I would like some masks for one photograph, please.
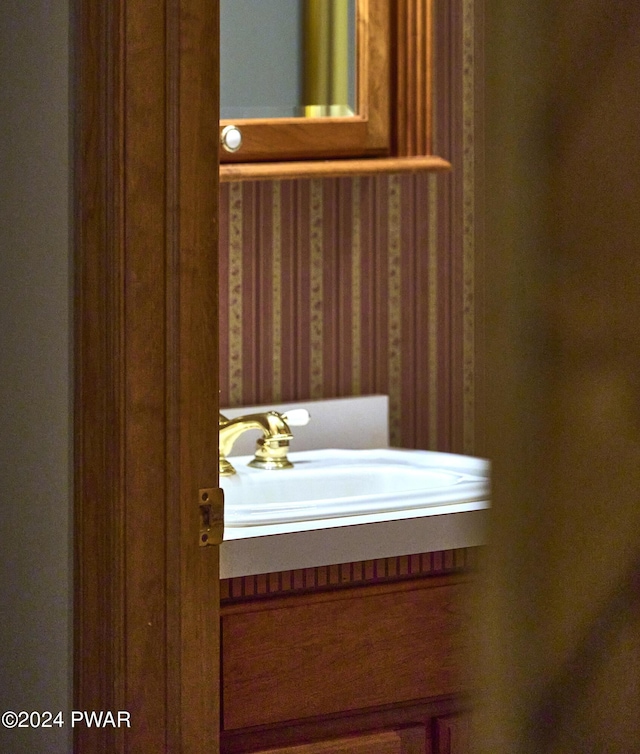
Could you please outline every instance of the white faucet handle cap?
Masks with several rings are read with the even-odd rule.
[[[308,424],[311,418],[309,412],[305,409],[299,408],[301,409],[293,409],[281,415],[289,426],[304,426]]]

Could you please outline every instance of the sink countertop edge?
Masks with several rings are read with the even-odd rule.
[[[476,503],[474,509],[436,515],[425,515],[400,519],[287,532],[263,536],[253,536],[224,540],[220,547],[220,578],[224,579],[352,562],[476,546],[485,544],[489,509],[487,503]]]

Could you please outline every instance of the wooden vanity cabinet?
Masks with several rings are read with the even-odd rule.
[[[222,728],[221,751],[225,754],[359,754],[465,754],[469,747],[465,692],[469,687],[464,670],[470,620],[465,598],[472,577],[465,572],[370,584],[295,591],[285,596],[262,596],[222,602]]]

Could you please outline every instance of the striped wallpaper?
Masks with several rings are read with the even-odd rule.
[[[220,214],[221,404],[231,406],[377,393],[389,394],[391,438],[393,445],[459,452],[474,452],[476,301],[477,288],[474,235],[474,51],[475,46],[473,0],[460,0],[453,4],[436,3],[436,103],[434,123],[435,153],[450,159],[454,167],[450,175],[434,174],[237,183],[222,184]]]

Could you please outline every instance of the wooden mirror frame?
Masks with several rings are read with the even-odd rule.
[[[387,154],[389,150],[389,24],[390,12],[388,0],[357,0],[357,114],[349,117],[312,117],[267,118],[220,120],[220,128],[233,124],[240,129],[243,139],[242,146],[238,152],[230,153],[221,148],[219,161],[227,163],[328,158]]]
[[[363,175],[384,172],[446,171],[452,167],[447,160],[432,154],[433,68],[434,29],[433,24],[434,0],[358,0],[358,21],[359,39],[366,39],[366,44],[361,45],[358,57],[359,88],[358,93],[359,116],[348,118],[297,118],[283,119],[221,120],[221,128],[234,123],[242,130],[244,145],[238,153],[230,154],[221,149],[220,181],[266,180]]]

